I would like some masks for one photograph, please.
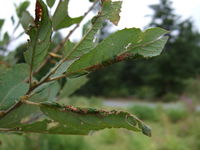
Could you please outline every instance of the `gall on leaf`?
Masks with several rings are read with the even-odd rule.
[[[38,0],[36,0],[35,13],[35,23],[38,27],[40,20],[41,22],[42,16],[43,11],[42,6]]]

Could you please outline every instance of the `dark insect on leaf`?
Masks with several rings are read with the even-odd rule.
[[[42,17],[42,13],[43,13],[42,7],[39,1],[38,0],[36,1],[35,12],[35,23],[38,27],[40,20],[41,22]]]

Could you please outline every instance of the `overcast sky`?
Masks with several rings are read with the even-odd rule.
[[[150,18],[145,16],[153,13],[152,12],[148,7],[151,4],[155,4],[159,2],[159,0],[123,0],[123,3],[121,15],[121,19],[118,26],[121,29],[127,27],[127,28],[136,27],[142,28],[148,24],[150,20]],[[192,17],[195,22],[196,27],[200,30],[200,0],[172,0],[174,9],[175,8],[175,13],[182,15],[183,20],[184,19],[190,17]],[[13,27],[11,23],[9,18],[15,13],[15,9],[13,4],[16,3],[17,5],[24,0],[0,0],[2,1],[0,7],[0,19],[4,19],[3,18],[7,19],[6,24],[4,27],[4,31],[8,29],[11,33]],[[70,5],[70,9],[69,9],[71,17],[76,17],[81,15],[85,12],[87,11],[91,4],[88,0],[71,0]],[[32,4],[29,9],[29,10],[33,15],[34,13],[34,4],[35,0],[29,0],[33,3]],[[80,37],[80,30],[74,34],[72,38],[74,38],[78,36]],[[23,42],[25,38],[27,38],[25,35],[24,37],[19,40]],[[68,30],[63,30],[66,32],[70,29],[66,29]],[[16,33],[16,34],[20,33],[20,30]],[[57,0],[57,4],[58,2],[60,0]],[[54,9],[52,9],[53,13]]]

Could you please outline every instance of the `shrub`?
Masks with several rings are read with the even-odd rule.
[[[166,113],[168,117],[170,120],[171,121],[175,123],[179,121],[187,118],[188,117],[188,113],[187,110],[178,108],[179,109],[170,109],[166,110]]]
[[[178,100],[178,95],[174,93],[173,93],[170,92],[166,94],[160,99],[164,102],[174,102]]]
[[[131,113],[132,113],[139,117],[140,119],[150,121],[159,121],[160,116],[159,113],[156,108],[155,108],[148,106],[136,105],[131,107],[128,109]]]
[[[143,87],[136,89],[135,95],[139,98],[142,99],[150,100],[155,97],[155,93],[156,94],[153,88],[152,88],[148,86],[143,86]]]

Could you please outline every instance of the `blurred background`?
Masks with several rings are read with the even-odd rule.
[[[88,136],[69,136],[47,135],[32,134],[20,135],[0,135],[0,150],[21,150],[25,149],[36,150],[98,150],[102,149],[109,150],[199,150],[200,148],[200,51],[200,1],[196,0],[189,1],[171,0],[153,0],[149,1],[145,0],[138,2],[130,0],[124,0],[119,26],[115,26],[106,20],[104,26],[99,33],[97,37],[99,42],[117,30],[126,27],[139,27],[143,29],[151,27],[161,27],[170,31],[169,36],[170,38],[163,52],[160,56],[154,58],[125,61],[92,73],[89,76],[88,82],[68,98],[63,103],[77,106],[116,109],[128,111],[136,115],[152,127],[153,137],[149,138],[139,134],[120,129],[120,130],[113,129],[100,131]],[[6,19],[6,26],[4,25],[0,33],[2,38],[0,42],[0,57],[6,56],[7,62],[11,63],[19,63],[24,61],[22,54],[26,47],[25,43],[27,38],[20,27],[16,30],[17,23],[16,17],[2,11],[1,8],[0,19]],[[90,7],[91,3],[86,0],[82,1],[81,8],[77,9],[78,0],[74,0],[71,4],[70,14],[75,17],[79,16],[83,13]],[[79,29],[71,38],[72,41],[78,41],[82,35],[82,29],[86,24],[88,19],[94,16],[99,7],[96,7]],[[15,2],[15,8],[13,2],[0,6],[5,9],[10,7],[11,14],[13,15],[20,2]],[[55,34],[54,37],[55,43],[61,40],[66,33],[70,30],[71,27]],[[34,13],[34,4],[29,7],[30,12]],[[53,12],[55,8],[51,10]]]

